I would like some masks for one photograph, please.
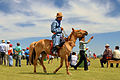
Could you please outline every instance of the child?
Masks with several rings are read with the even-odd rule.
[[[27,47],[25,53],[27,62],[26,62],[28,66],[29,60],[29,47]]]
[[[70,63],[71,67],[74,67],[77,63],[77,56],[75,52],[73,52],[71,58],[71,65]]]
[[[9,59],[9,66],[13,66],[13,55],[12,57],[13,51],[12,44],[8,45],[10,46],[8,51]]]

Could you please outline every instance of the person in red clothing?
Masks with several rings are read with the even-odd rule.
[[[97,57],[95,53],[93,53],[93,59],[96,59]]]
[[[8,54],[9,66],[13,66],[13,55],[12,57],[13,51],[12,44],[10,44],[9,47]]]

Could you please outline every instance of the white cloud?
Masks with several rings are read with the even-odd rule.
[[[36,37],[40,36],[42,37],[47,36],[51,36],[50,27],[51,24],[54,19],[57,12],[63,12],[64,17],[63,18],[63,25],[62,25],[68,34],[71,32],[70,28],[74,27],[77,29],[84,29],[91,33],[100,33],[107,32],[120,31],[120,26],[119,28],[120,22],[120,17],[110,17],[106,16],[107,13],[114,9],[114,5],[108,0],[106,4],[99,3],[97,2],[93,2],[90,0],[68,0],[68,3],[63,5],[63,7],[59,8],[54,5],[53,1],[51,1],[45,2],[48,0],[43,1],[33,0],[12,0],[14,1],[9,4],[13,4],[11,5],[10,6],[11,10],[15,12],[13,13],[7,14],[2,12],[1,10],[0,15],[0,26],[4,26],[0,29],[0,34],[2,34],[0,37],[2,39],[12,39],[30,37]],[[31,23],[36,25],[32,27],[18,27],[17,23],[26,23],[28,22],[32,22]],[[74,22],[76,23],[68,23],[68,21],[74,21],[69,19],[73,18],[75,19]],[[78,22],[82,20],[84,21],[88,21],[91,23],[80,22]],[[27,2],[26,5],[22,2]]]

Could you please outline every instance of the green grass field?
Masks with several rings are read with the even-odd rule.
[[[42,67],[38,64],[37,69],[37,74],[34,74],[33,71],[33,65],[26,66],[26,61],[24,60],[22,60],[22,67],[14,67],[16,66],[10,67],[2,65],[0,65],[0,80],[120,80],[120,67],[118,68],[106,68],[106,64],[104,69],[100,67],[99,59],[93,60],[91,60],[91,65],[89,67],[89,71],[84,71],[84,69],[82,68],[78,68],[78,70],[74,70],[73,68],[69,68],[69,72],[70,71],[72,75],[68,75],[66,74],[65,65],[55,74],[53,74],[53,72],[59,65],[59,61],[56,60],[56,58],[53,62],[53,64],[48,64],[47,61],[44,61],[48,73],[46,75],[43,71]],[[115,67],[115,64],[114,65]]]

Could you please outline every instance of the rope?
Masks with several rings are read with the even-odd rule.
[[[63,28],[63,34],[68,37],[68,36]]]

